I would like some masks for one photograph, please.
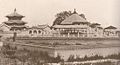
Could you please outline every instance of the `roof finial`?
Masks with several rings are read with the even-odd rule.
[[[74,7],[74,12],[72,13],[77,14],[76,9]]]
[[[16,12],[16,8],[15,7],[14,12]]]

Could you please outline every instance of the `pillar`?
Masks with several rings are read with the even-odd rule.
[[[68,36],[69,38],[70,34],[68,31]]]
[[[78,38],[79,36],[79,31],[78,33]]]

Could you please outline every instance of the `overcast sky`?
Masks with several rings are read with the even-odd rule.
[[[5,18],[6,15],[12,13],[16,7],[18,13],[23,15],[26,16],[23,20],[29,23],[27,24],[30,25],[46,24],[52,25],[53,22],[55,18],[55,15],[60,12],[65,11],[70,11],[68,10],[73,11],[75,7],[77,11],[80,15],[81,13],[85,14],[86,17],[88,21],[92,22],[96,22],[102,24],[103,27],[107,26],[112,25],[116,26],[120,28],[119,19],[120,21],[119,12],[120,12],[119,7],[120,6],[118,1],[120,1],[120,0],[0,0],[0,23],[4,21],[7,21],[7,18]]]

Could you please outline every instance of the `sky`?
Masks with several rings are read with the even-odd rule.
[[[60,12],[65,11],[73,11],[74,9],[75,8],[79,14],[85,14],[86,17],[89,22],[99,23],[104,27],[106,27],[112,25],[117,27],[120,28],[120,23],[119,25],[120,17],[119,9],[120,3],[119,5],[120,0],[0,0],[0,23],[5,22],[3,21],[7,21],[7,17],[6,19],[5,16],[11,13],[13,13],[14,9],[16,8],[18,13],[25,16],[25,18],[23,18],[23,22],[24,21],[29,23],[27,25],[31,26],[36,25],[41,25],[45,24],[52,25],[52,24],[55,19],[55,15]]]

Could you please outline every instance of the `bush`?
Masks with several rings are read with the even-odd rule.
[[[75,55],[70,55],[70,56],[67,61],[71,62],[78,61],[86,61],[93,60],[106,59],[119,59],[120,61],[120,53],[118,54],[116,54],[110,55],[106,57],[101,56],[97,55],[89,57],[88,57],[86,54],[84,58],[80,58],[78,55],[75,59],[74,56]]]

